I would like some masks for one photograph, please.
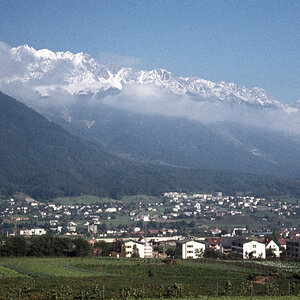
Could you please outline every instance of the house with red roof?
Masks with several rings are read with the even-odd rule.
[[[206,249],[213,249],[215,251],[219,251],[220,249],[220,238],[218,237],[216,238],[206,238],[205,241],[205,245]]]

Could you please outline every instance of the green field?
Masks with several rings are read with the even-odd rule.
[[[74,205],[83,203],[87,205],[91,204],[95,204],[99,203],[108,202],[120,201],[124,203],[137,202],[144,202],[142,203],[146,204],[150,203],[153,204],[157,202],[162,202],[162,197],[149,196],[143,195],[125,196],[120,199],[121,200],[117,200],[110,198],[106,198],[89,195],[81,195],[83,196],[73,197],[63,197],[50,200],[56,204],[63,205]]]
[[[95,196],[89,195],[82,195],[84,196],[72,197],[65,197],[52,199],[51,201],[56,204],[61,205],[70,205],[82,204],[82,203],[86,205],[93,204],[101,203],[106,202],[111,202],[116,200],[109,198],[103,198]]]
[[[248,296],[248,299],[255,299],[259,296],[276,296],[276,300],[280,296],[299,295],[300,289],[299,263],[293,263],[288,268],[283,264],[270,266],[258,263],[235,261],[200,260],[196,261],[176,261],[176,264],[167,264],[159,260],[141,260],[106,258],[0,258],[0,299],[46,299],[102,299],[103,295],[108,299],[142,298],[199,297],[203,299],[210,297],[228,297],[239,296],[235,299],[244,299],[241,296]],[[286,299],[295,299],[291,297]]]
[[[132,196],[126,196],[122,197],[121,201],[125,203],[136,202],[143,202],[141,203],[148,205],[146,204],[151,204],[160,203],[163,201],[163,197],[150,196],[144,195],[136,195]]]

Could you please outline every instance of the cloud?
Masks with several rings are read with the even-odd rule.
[[[143,59],[139,57],[127,56],[123,56],[113,53],[101,52],[98,57],[98,60],[103,64],[108,66],[109,67],[119,68],[126,67],[136,67],[140,66],[145,63]]]
[[[287,133],[300,135],[300,112],[298,108],[287,107],[282,109],[262,108],[258,108],[247,105],[239,104],[223,103],[218,100],[209,99],[210,101],[188,95],[178,96],[167,92],[157,86],[149,85],[135,85],[129,85],[125,86],[120,94],[116,96],[106,96],[100,103],[135,113],[150,115],[159,115],[168,117],[185,118],[205,124],[225,123],[232,122],[237,123],[256,128],[264,128],[272,130],[283,131]]]
[[[25,71],[26,65],[26,61],[14,60],[11,53],[11,49],[6,43],[0,42],[0,80],[3,78],[9,78],[17,76]]]

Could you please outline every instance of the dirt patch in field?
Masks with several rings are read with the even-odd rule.
[[[253,280],[253,283],[261,284],[263,285],[267,283],[273,282],[275,279],[275,277],[273,276],[261,276],[254,279],[256,280]]]

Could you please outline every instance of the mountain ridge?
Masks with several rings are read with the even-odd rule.
[[[117,71],[111,70],[106,66],[100,63],[86,53],[56,52],[46,49],[37,50],[27,45],[7,49],[10,60],[15,64],[24,63],[22,70],[18,75],[14,74],[11,77],[5,76],[0,77],[0,88],[8,93],[9,87],[13,82],[20,82],[30,87],[42,97],[49,96],[57,87],[72,95],[88,93],[96,94],[107,90],[111,88],[122,90],[124,86],[133,84],[148,85],[153,85],[169,93],[179,96],[187,95],[197,97],[203,100],[207,100],[216,99],[222,102],[244,103],[266,107],[270,106],[280,108],[285,106],[270,96],[261,88],[255,87],[253,89],[222,81],[217,83],[197,77],[190,77],[176,76],[164,69],[156,69],[148,71],[129,68],[121,68]]]

